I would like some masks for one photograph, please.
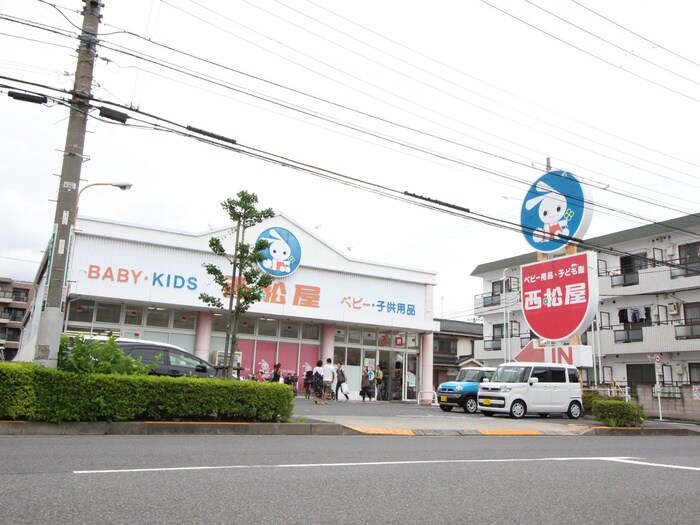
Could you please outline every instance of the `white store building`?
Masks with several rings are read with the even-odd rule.
[[[660,381],[665,385],[700,383],[700,215],[690,215],[585,240],[585,247],[578,249],[596,251],[599,298],[597,320],[581,336],[581,344],[593,346],[594,367],[583,370],[584,382],[626,385],[655,383],[657,367],[655,361],[659,361]],[[520,266],[537,261],[537,254],[533,252],[511,258],[479,264],[470,275],[483,278],[483,293],[475,297],[475,314],[484,318],[484,339],[475,343],[475,359],[487,365],[494,365],[512,359],[531,341],[539,343],[525,321],[521,307]]]
[[[432,391],[433,333],[439,330],[439,323],[434,321],[433,300],[435,273],[350,259],[283,215],[278,215],[246,230],[245,241],[252,245],[259,236],[287,245],[286,255],[274,257],[269,249],[265,268],[275,278],[262,301],[253,305],[239,326],[238,360],[243,378],[262,370],[265,374],[279,361],[284,374],[299,375],[300,387],[305,369],[328,357],[345,365],[351,392],[358,393],[362,366],[382,365],[390,399],[415,399],[423,391],[428,402]],[[225,272],[230,263],[213,255],[207,244],[212,236],[233,239],[230,227],[194,234],[81,217],[75,235],[67,289],[65,331],[89,334],[109,334],[171,343],[214,363],[222,357],[229,311],[210,308],[199,298],[200,292],[218,296],[228,305],[202,263],[214,263]],[[43,285],[39,283],[37,305],[23,334],[23,342],[16,360],[33,361]]]

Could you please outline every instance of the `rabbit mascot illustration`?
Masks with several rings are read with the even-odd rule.
[[[283,240],[277,232],[273,229],[271,229],[269,234],[273,237],[264,239],[270,242],[269,249],[268,247],[272,259],[265,259],[263,262],[263,266],[274,271],[278,271],[288,273],[291,271],[289,260],[291,256],[291,249],[287,242]]]
[[[539,182],[536,186],[536,191],[541,194],[530,199],[525,204],[526,209],[530,210],[539,205],[538,212],[539,217],[543,224],[542,228],[535,229],[532,237],[535,242],[546,242],[557,238],[561,235],[569,235],[568,220],[564,218],[567,211],[567,200],[565,196],[555,190],[544,182]]]

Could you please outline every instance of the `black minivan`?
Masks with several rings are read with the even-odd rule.
[[[214,377],[216,371],[214,365],[176,346],[161,342],[122,338],[118,338],[114,341],[126,355],[136,359],[141,358],[143,365],[151,365],[156,356],[160,356],[158,363],[153,372],[156,375],[168,376],[172,377],[189,376],[208,378]]]

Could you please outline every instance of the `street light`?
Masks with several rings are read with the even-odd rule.
[[[129,190],[133,185],[127,182],[98,182],[96,183],[91,183],[86,185],[80,189],[77,195],[76,200],[75,220],[77,223],[79,199],[82,193],[87,189],[91,187],[98,186],[109,186],[118,188],[124,191]]]

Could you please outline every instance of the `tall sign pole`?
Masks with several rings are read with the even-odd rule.
[[[83,19],[73,91],[57,200],[54,224],[49,250],[48,265],[45,277],[45,289],[40,317],[34,359],[36,363],[55,368],[65,310],[66,288],[78,196],[87,121],[87,113],[90,108],[90,102],[99,23],[101,18],[100,10],[103,5],[98,0],[83,0],[85,4],[83,11]]]

